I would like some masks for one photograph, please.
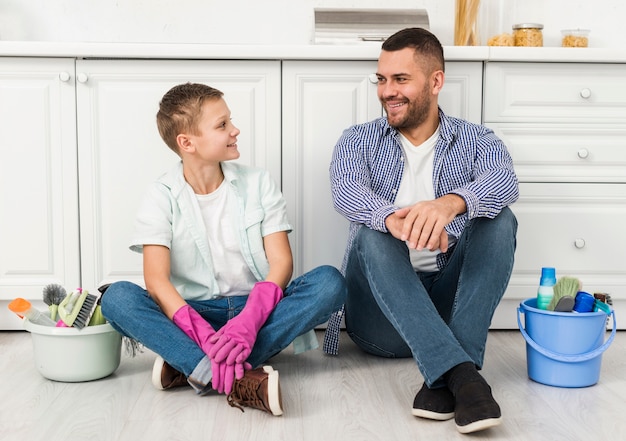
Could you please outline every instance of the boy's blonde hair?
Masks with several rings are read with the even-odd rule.
[[[199,135],[198,127],[203,105],[207,100],[219,99],[223,97],[223,92],[204,84],[194,83],[185,83],[173,87],[164,95],[159,104],[159,110],[156,116],[158,130],[161,137],[171,150],[178,154],[177,136],[182,133],[187,133]]]

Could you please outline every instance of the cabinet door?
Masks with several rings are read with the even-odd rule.
[[[35,301],[37,307],[45,306],[42,302],[42,287],[49,283],[58,283],[70,290],[80,285],[78,214],[78,194],[76,176],[76,149],[74,59],[57,59],[0,58],[0,268],[0,329],[21,328],[21,322],[5,307],[12,298],[21,297]]]
[[[440,106],[446,114],[468,120],[475,123],[480,124],[482,115],[482,75],[483,65],[481,61],[468,62],[454,61],[452,62],[446,62],[445,71],[445,78],[444,85],[439,95],[438,101]]]
[[[614,123],[623,124],[626,117],[626,90],[623,86],[626,81],[626,64],[568,63],[537,63],[491,62],[486,64],[485,77],[485,121],[502,123],[511,122],[577,123]]]
[[[77,79],[78,125],[82,275],[83,285],[94,288],[100,284],[121,279],[143,284],[141,256],[128,250],[137,205],[146,187],[160,175],[171,168],[179,159],[162,141],[157,130],[155,117],[160,99],[172,86],[186,82],[201,82],[220,89],[232,113],[232,120],[241,131],[238,140],[241,157],[238,161],[267,168],[280,185],[280,65],[278,61],[91,60],[77,60]]]
[[[294,226],[294,231],[290,235],[295,265],[294,274],[298,275],[322,264],[328,264],[340,267],[347,239],[348,222],[334,210],[331,196],[328,170],[333,149],[343,130],[354,124],[367,121],[382,116],[382,108],[377,98],[375,80],[376,62],[289,61],[283,63],[283,190],[287,203],[290,220]]]
[[[626,125],[610,124],[588,124],[502,123],[487,123],[504,142],[511,153],[518,178],[522,182],[624,182],[626,175]]]

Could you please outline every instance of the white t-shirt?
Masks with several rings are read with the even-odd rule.
[[[238,225],[231,214],[237,212],[236,200],[225,179],[216,191],[206,195],[196,195],[206,230],[210,253],[213,263],[214,274],[222,296],[248,295],[256,280],[245,261],[241,251],[239,239],[236,229]]]
[[[418,146],[413,145],[404,135],[400,134],[400,138],[403,151],[404,170],[400,186],[395,199],[394,204],[401,208],[413,205],[419,201],[435,199],[433,180],[434,149],[439,135],[439,127],[434,134],[422,144]],[[416,271],[427,272],[438,271],[436,259],[441,250],[430,251],[426,249],[418,251],[414,249],[409,249],[411,262]]]

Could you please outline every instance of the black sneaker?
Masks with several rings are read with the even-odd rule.
[[[161,357],[157,356],[153,366],[152,375],[152,382],[155,388],[162,390],[185,386],[190,386],[185,375],[174,368],[170,365]]]
[[[422,387],[415,397],[413,405],[412,414],[418,417],[441,421],[449,420],[455,416],[455,399],[452,393],[447,387],[431,389],[424,383]]]
[[[263,367],[247,371],[241,380],[235,380],[232,391],[226,398],[230,406],[238,408],[243,411],[242,406],[254,408],[270,413],[276,416],[282,415],[282,399],[279,381],[279,373],[270,366]]]
[[[456,397],[456,406],[455,421],[458,432],[465,434],[471,433],[487,429],[501,424],[501,411],[499,406],[491,394],[491,388],[484,382],[470,382],[460,387],[457,392]]]

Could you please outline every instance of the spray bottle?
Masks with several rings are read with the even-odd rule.
[[[33,308],[31,304],[28,300],[21,298],[17,298],[9,303],[8,308],[19,316],[23,318],[27,318],[30,322],[35,324],[47,326],[55,326],[56,322],[51,319],[51,318],[35,308]]]

